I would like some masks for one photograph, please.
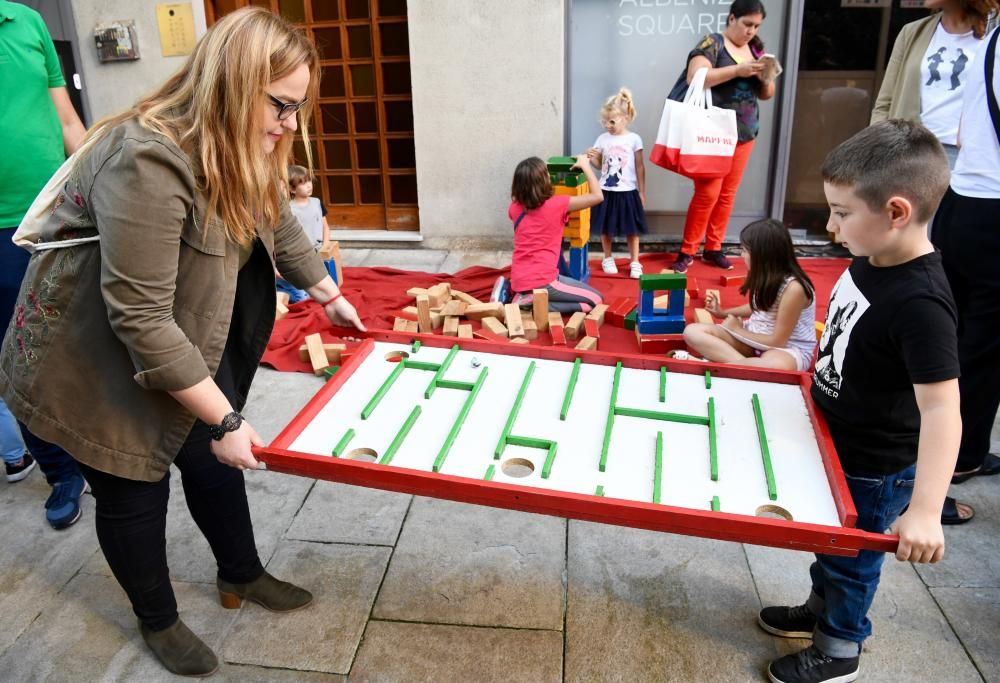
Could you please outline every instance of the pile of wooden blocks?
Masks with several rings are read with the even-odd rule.
[[[299,360],[310,362],[314,374],[318,376],[330,374],[338,368],[343,360],[347,345],[341,344],[323,343],[319,333],[313,333],[304,338],[305,343],[299,347]]]
[[[574,313],[566,323],[560,314],[549,311],[547,289],[534,289],[532,309],[530,315],[516,304],[504,304],[497,302],[482,302],[468,294],[451,288],[450,283],[441,283],[429,288],[411,288],[406,294],[415,298],[415,305],[404,308],[401,313],[416,319],[396,316],[392,330],[411,333],[435,333],[462,338],[478,338],[524,344],[537,338],[539,332],[550,332],[556,345],[566,345],[568,340],[579,340],[576,348],[582,350],[596,350],[599,332],[607,306],[598,306],[590,314]],[[480,322],[481,329],[473,330],[473,326],[463,320]]]

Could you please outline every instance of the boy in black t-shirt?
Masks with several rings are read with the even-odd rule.
[[[823,166],[824,188],[831,211],[829,226],[856,258],[834,287],[813,378],[812,397],[828,422],[857,511],[857,528],[880,533],[887,529],[899,535],[898,561],[937,562],[945,549],[940,515],[956,459],[961,434],[955,306],[939,257],[927,237],[927,224],[949,184],[949,167],[943,149],[933,134],[919,124],[891,119],[865,129],[831,151]],[[757,621],[767,631],[778,636],[814,639],[811,647],[771,662],[767,674],[776,683],[856,680],[861,646],[872,630],[867,615],[878,585],[884,553],[862,550],[856,558],[818,555],[810,570],[813,590],[804,606],[763,608]]]

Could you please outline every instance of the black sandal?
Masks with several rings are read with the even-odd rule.
[[[958,510],[956,499],[950,496],[945,499],[942,511],[941,518],[942,525],[959,525],[964,524],[972,520],[975,516],[975,511],[971,506],[967,506],[971,512],[970,516],[966,518],[961,517]]]

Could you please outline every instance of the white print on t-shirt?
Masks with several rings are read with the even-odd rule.
[[[602,170],[603,186],[609,188],[616,188],[623,183],[625,174],[630,165],[630,161],[629,157],[634,155],[627,149],[618,145],[610,147],[604,155]]]
[[[843,378],[843,364],[853,328],[870,306],[869,302],[855,285],[849,269],[841,276],[833,291],[828,310],[826,327],[820,341],[814,376],[814,384],[825,393],[834,398],[838,398]]]
[[[958,126],[962,111],[962,93],[968,73],[967,68],[982,43],[971,31],[961,34],[952,34],[945,31],[943,25],[939,24],[926,51],[921,69],[922,76],[921,89],[921,122],[944,144],[956,145]]]
[[[602,169],[600,183],[602,189],[617,191],[629,191],[637,189],[637,177],[635,165],[635,155],[637,151],[642,150],[642,139],[636,134],[629,131],[621,135],[616,136],[606,133],[599,136],[593,145],[602,153]]]

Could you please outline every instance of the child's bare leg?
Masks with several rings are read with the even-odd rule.
[[[736,344],[744,345],[727,333],[721,330],[717,326],[698,323],[693,323],[684,328],[684,342],[697,353],[706,359],[714,362],[731,363],[745,363],[748,356],[736,348]]]
[[[601,237],[601,241],[603,250],[603,254],[604,258],[610,258],[612,255],[612,240],[610,235],[602,233]]]
[[[639,236],[636,234],[627,236],[627,241],[630,254],[630,262],[637,262],[639,259]]]
[[[786,370],[794,371],[798,369],[796,359],[790,354],[782,350],[775,349],[764,352],[760,357],[750,357],[740,362],[740,364],[773,369]]]

